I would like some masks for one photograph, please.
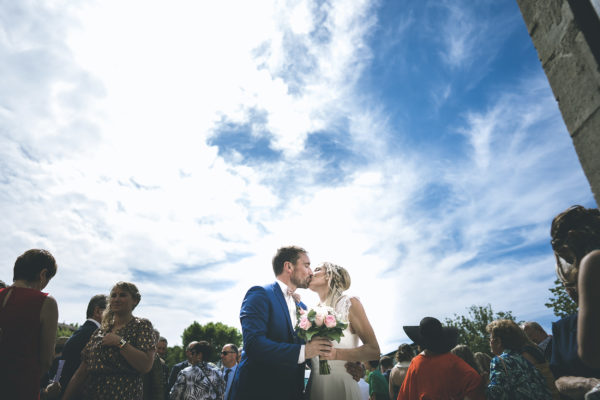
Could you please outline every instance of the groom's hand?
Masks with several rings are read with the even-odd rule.
[[[332,343],[328,339],[320,337],[313,337],[312,340],[305,344],[305,359],[307,360],[313,357],[318,356],[328,356],[331,351],[332,347]]]

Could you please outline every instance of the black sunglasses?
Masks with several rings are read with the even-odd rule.
[[[232,353],[237,353],[234,351],[222,351],[221,354],[222,355],[226,356],[227,354]]]

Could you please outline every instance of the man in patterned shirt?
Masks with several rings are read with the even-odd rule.
[[[225,382],[219,370],[206,362],[211,348],[208,342],[204,341],[196,342],[190,349],[192,356],[191,362],[192,366],[186,368],[179,372],[177,379],[170,393],[169,400],[222,400],[225,390]]]

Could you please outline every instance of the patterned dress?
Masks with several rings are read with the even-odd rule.
[[[219,400],[223,398],[226,385],[220,371],[214,367],[205,362],[201,362],[197,364],[186,368],[179,372],[177,379],[171,391],[169,398],[171,400]]]
[[[548,387],[545,379],[535,367],[518,353],[512,350],[505,350],[501,355],[493,358],[490,365],[490,382],[487,389],[487,398],[495,400],[538,400],[551,399],[552,396]]]
[[[94,332],[82,352],[82,361],[86,362],[89,374],[84,386],[84,398],[91,400],[143,400],[142,375],[131,366],[120,353],[119,347],[102,345],[102,340],[105,334],[110,332],[110,327],[107,331],[101,328]],[[125,326],[114,333],[122,337],[132,346],[141,351],[146,352],[155,348],[155,343],[153,337],[153,328],[150,320],[133,317]]]

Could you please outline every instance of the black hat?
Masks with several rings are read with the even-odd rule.
[[[425,349],[427,349],[437,353],[446,353],[452,349],[457,344],[458,336],[458,330],[454,327],[442,327],[440,321],[432,317],[424,317],[421,321],[419,326],[404,326],[403,329],[411,340]]]

